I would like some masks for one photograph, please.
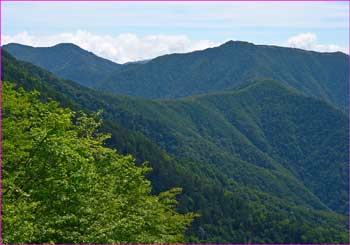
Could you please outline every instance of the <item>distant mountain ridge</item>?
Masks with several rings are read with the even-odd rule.
[[[33,63],[46,69],[63,78],[73,80],[87,87],[93,87],[101,81],[108,78],[109,74],[118,70],[121,66],[121,65],[97,56],[91,52],[85,50],[74,44],[68,43],[63,43],[50,47],[34,47],[13,43],[4,45],[3,48],[19,59],[25,61]]]
[[[45,64],[41,60],[48,56],[48,50],[61,50],[56,47],[47,48],[32,48],[13,44],[5,45],[3,48],[19,59],[38,65],[61,77],[70,79],[89,87],[114,93],[155,99],[164,98],[177,98],[213,92],[227,91],[236,87],[257,79],[270,79],[277,80],[308,95],[314,96],[334,104],[343,109],[347,108],[348,102],[348,55],[339,52],[333,53],[321,53],[291,48],[262,45],[255,45],[251,43],[238,41],[230,41],[218,47],[182,54],[171,54],[158,57],[146,62],[119,65],[114,63],[102,66],[103,68],[96,70],[87,78],[82,71],[86,70],[91,71],[90,62],[85,62],[85,56],[80,55],[83,51],[76,46],[69,54],[51,52],[49,61]],[[74,64],[67,68],[56,61],[57,57],[74,56]]]
[[[217,47],[185,54],[174,54],[158,57],[143,65],[134,68],[120,70],[111,75],[99,88],[117,93],[150,98],[176,98],[205,93],[225,91],[250,81],[258,79],[271,79],[280,81],[306,94],[326,100],[344,108],[347,104],[348,78],[348,56],[341,53],[320,53],[289,48],[251,44],[244,42],[231,41]]]

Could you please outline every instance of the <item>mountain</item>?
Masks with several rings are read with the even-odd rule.
[[[13,43],[2,46],[3,48],[19,59],[33,63],[46,69],[61,77],[73,80],[87,87],[96,87],[100,81],[105,79],[113,72],[118,70],[121,66],[121,65],[115,63],[97,56],[73,44],[67,43],[63,43],[50,47],[40,47],[36,48],[29,46]]]
[[[58,78],[46,71],[29,63],[18,61],[5,51],[3,55],[3,80],[12,81],[28,90],[39,90],[42,100],[57,99],[62,105],[90,112],[103,109],[104,124],[103,130],[113,135],[107,144],[126,154],[130,153],[137,157],[139,163],[149,160],[153,170],[149,176],[155,193],[174,187],[183,187],[183,194],[179,197],[180,205],[179,210],[183,212],[194,211],[201,215],[187,232],[187,242],[218,243],[347,243],[347,227],[348,173],[347,169],[348,157],[348,141],[347,116],[333,105],[303,94],[279,82],[268,80],[255,81],[230,91],[214,93],[173,100],[150,100],[115,95],[92,90],[69,81]]]
[[[344,108],[347,104],[348,78],[348,56],[342,53],[320,53],[296,49],[262,45],[255,45],[250,43],[230,41],[218,47],[185,54],[174,54],[158,57],[143,65],[115,72],[105,82],[101,83],[99,88],[117,93],[150,98],[177,98],[197,94],[230,90],[241,84],[261,78],[277,80],[306,94],[321,98]]]
[[[304,186],[319,198],[328,208],[341,213],[347,213],[348,201],[348,176],[347,172],[348,162],[348,120],[346,114],[327,103],[304,95],[277,82],[264,80],[230,92],[191,97],[178,100],[152,101],[123,99],[113,100],[113,110],[110,106],[109,119],[120,123],[127,128],[140,132],[158,144],[166,151],[176,156],[198,162],[212,164],[230,178],[247,186],[267,192],[300,204],[305,201],[312,203],[314,199],[304,190]],[[297,178],[303,185],[298,184]]]
[[[206,93],[225,91],[232,89],[258,79],[270,79],[279,81],[308,95],[314,96],[332,103],[343,109],[347,108],[348,94],[348,55],[339,52],[333,53],[321,53],[297,49],[263,45],[255,45],[251,43],[238,41],[230,41],[220,46],[184,54],[175,54],[165,55],[142,63],[121,65],[122,69],[116,64],[97,57],[71,44],[62,44],[48,48],[36,48],[15,44],[4,45],[4,49],[19,59],[33,63],[46,69],[61,77],[73,80],[83,85],[114,93],[149,98],[177,98]],[[71,62],[66,62],[67,58]]]

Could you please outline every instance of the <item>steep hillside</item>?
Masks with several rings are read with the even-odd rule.
[[[172,109],[191,118],[190,121],[198,133],[209,141],[214,142],[228,152],[239,155],[241,159],[258,164],[264,162],[264,158],[251,159],[258,155],[248,151],[249,147],[242,143],[246,140],[257,149],[285,167],[324,202],[329,207],[338,212],[347,213],[348,205],[348,120],[346,115],[329,104],[307,97],[287,88],[279,83],[270,81],[262,81],[231,93],[208,95],[183,100],[183,106],[177,101],[168,102]],[[198,107],[203,109],[202,115],[208,115],[208,117],[195,115]],[[235,130],[239,131],[236,135],[231,132]],[[206,118],[216,118],[216,123],[211,119]],[[217,122],[222,120],[221,125]],[[235,129],[230,130],[233,125]]]
[[[264,191],[268,190],[285,198],[295,200],[301,199],[305,200],[305,196],[295,190],[294,181],[286,176],[292,176],[298,179],[330,208],[341,213],[347,213],[348,201],[348,139],[347,116],[331,105],[313,98],[307,97],[276,82],[268,81],[263,81],[232,92],[193,97],[180,100],[147,102],[140,100],[131,101],[123,100],[113,103],[113,112],[109,114],[110,119],[119,122],[124,126],[142,133],[156,142],[164,149],[170,153],[182,158],[214,164],[235,180],[244,184]],[[283,192],[289,188],[289,192]]]
[[[99,82],[105,79],[113,72],[118,70],[121,66],[121,65],[115,63],[97,56],[73,44],[67,43],[58,44],[52,47],[44,47],[36,48],[29,46],[12,43],[3,46],[3,48],[19,59],[21,60],[30,62],[42,67],[58,75],[63,78],[74,80],[83,85],[89,87],[94,87],[99,86]]]
[[[261,243],[347,243],[347,217],[334,213],[331,209],[341,213],[345,212],[347,196],[339,197],[334,195],[347,193],[347,187],[342,184],[348,178],[340,173],[344,165],[347,141],[339,140],[337,135],[347,138],[346,116],[340,111],[327,104],[292,91],[279,83],[268,81],[255,83],[233,92],[186,98],[181,100],[151,101],[107,94],[84,88],[72,82],[60,79],[32,64],[18,61],[5,52],[3,54],[4,79],[14,81],[20,86],[29,90],[36,89],[40,91],[42,99],[54,98],[66,106],[92,111],[104,109],[104,130],[113,134],[108,144],[116,147],[124,153],[133,153],[140,161],[149,160],[154,170],[149,177],[156,193],[163,190],[178,186],[183,187],[179,210],[183,212],[196,211],[202,216],[194,222],[187,235],[187,242],[244,243],[250,242]],[[316,164],[305,171],[314,177],[308,182],[300,175],[301,167],[308,166],[308,160]],[[296,146],[300,142],[309,145],[302,154],[310,156],[303,162]],[[304,108],[315,121],[312,125],[300,120]],[[317,123],[322,119],[325,123],[323,134],[316,134],[320,127]],[[325,158],[319,167],[317,160],[330,152],[329,159]],[[311,146],[320,142],[323,144],[319,148],[320,154]],[[331,185],[325,186],[320,179],[321,174]],[[283,131],[280,127],[286,122],[288,127]],[[320,185],[320,190],[313,189],[313,185]],[[326,175],[332,171],[332,178]],[[275,139],[272,134],[282,137]],[[270,123],[271,117],[277,120]],[[293,106],[300,101],[299,107]],[[285,146],[292,139],[296,139]],[[281,121],[284,117],[287,121]]]

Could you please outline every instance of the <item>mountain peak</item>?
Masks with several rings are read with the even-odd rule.
[[[54,48],[73,48],[83,50],[82,48],[75,44],[71,43],[61,43],[57,44],[51,47]]]
[[[63,78],[75,81],[85,86],[97,86],[96,84],[101,80],[106,79],[109,74],[119,69],[120,65],[109,60],[99,57],[92,53],[72,43],[60,43],[50,47],[33,47],[17,44],[5,45],[3,48],[18,59],[36,64],[54,73],[58,73]]]
[[[1,48],[13,48],[11,47],[16,48],[23,48],[27,49],[34,48],[33,46],[17,43],[9,43],[1,46],[3,47]]]
[[[220,47],[233,46],[255,46],[255,44],[250,42],[244,41],[238,41],[230,40],[224,43],[225,44],[220,45]]]
[[[5,45],[3,45],[3,47],[8,48],[41,48],[58,48],[62,47],[67,48],[74,48],[82,50],[82,48],[75,44],[71,43],[61,43],[51,46],[40,47],[36,47],[28,45],[17,43],[9,43]]]

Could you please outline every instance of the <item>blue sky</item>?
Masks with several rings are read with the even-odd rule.
[[[248,41],[258,44],[270,44],[295,47],[320,51],[339,51],[347,52],[349,40],[349,20],[348,2],[195,2],[61,2],[2,2],[2,43],[13,42],[19,42],[34,46],[50,46],[60,42],[73,42],[100,55],[118,62],[149,58],[166,53],[175,52],[185,52],[218,45],[230,39]]]

